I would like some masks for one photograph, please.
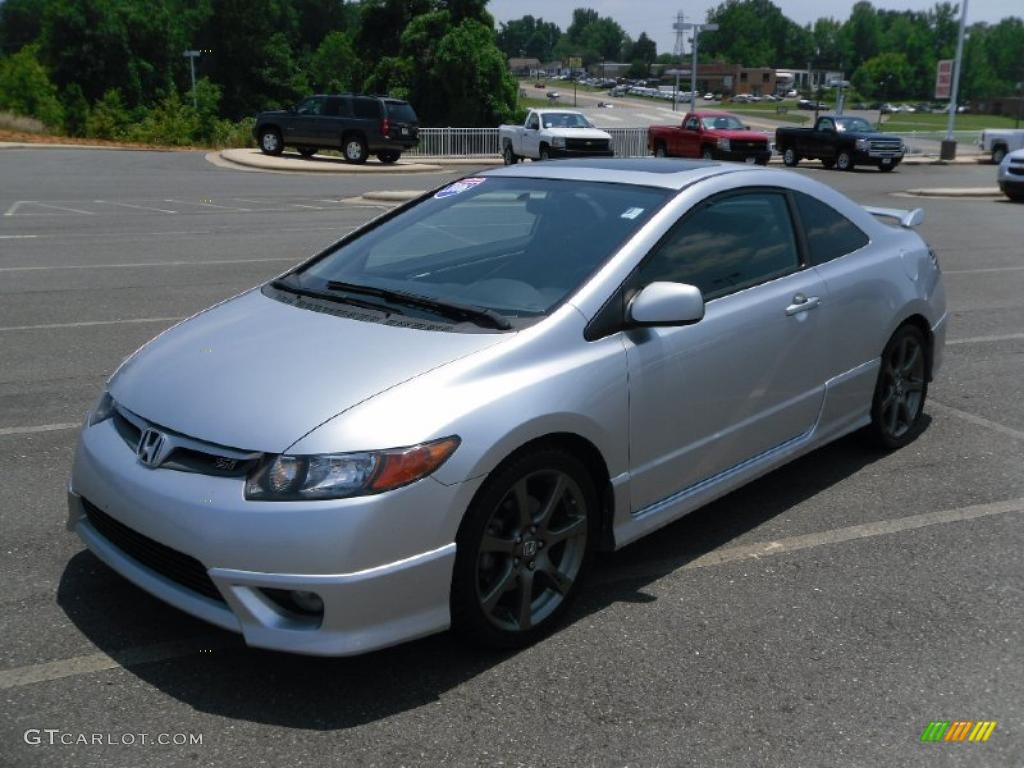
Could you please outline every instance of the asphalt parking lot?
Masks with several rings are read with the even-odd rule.
[[[1024,207],[1000,199],[902,198],[893,193],[924,186],[992,187],[994,166],[902,167],[890,174],[803,169],[865,204],[926,208],[922,233],[937,250],[945,274],[952,318],[945,365],[929,392],[929,426],[914,444],[894,454],[871,452],[853,436],[812,454],[600,562],[563,630],[522,652],[497,654],[465,649],[446,634],[355,659],[302,658],[258,651],[140,592],[101,563],[65,530],[65,490],[78,425],[106,378],[126,355],[173,322],[271,277],[384,209],[344,201],[368,189],[426,189],[471,169],[434,174],[340,177],[252,173],[215,168],[198,153],[15,150],[0,152],[0,570],[5,583],[0,634],[0,766],[355,765],[658,766],[1018,766],[1024,764],[1024,247]],[[921,733],[932,720],[998,721],[986,743],[920,743]],[[201,735],[202,744],[142,744],[140,734]],[[102,743],[78,743],[81,735],[102,734]]]

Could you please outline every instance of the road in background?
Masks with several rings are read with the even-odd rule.
[[[260,652],[151,598],[109,570],[64,529],[64,490],[79,422],[109,374],[136,347],[180,318],[265,280],[385,209],[340,202],[370,188],[427,189],[452,174],[374,177],[259,174],[214,168],[200,154],[25,150],[0,153],[0,515],[4,622],[0,632],[0,763],[6,766],[349,765],[570,765],[1005,766],[1024,760],[1024,680],[1020,673],[1024,631],[1024,532],[1024,257],[1020,245],[1021,207],[1000,200],[909,199],[891,194],[915,186],[992,186],[994,167],[901,167],[892,173],[801,170],[866,204],[927,209],[922,233],[937,249],[946,278],[952,315],[945,367],[930,391],[928,428],[917,442],[894,454],[876,454],[851,437],[818,451],[599,562],[565,628],[531,649],[502,655],[466,649],[444,634],[358,659],[316,659]],[[72,734],[202,733],[202,746],[27,745],[26,729],[56,729]],[[985,744],[920,743],[929,720],[998,720]]]

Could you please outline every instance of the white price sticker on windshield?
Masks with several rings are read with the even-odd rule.
[[[436,198],[444,198],[460,194],[484,182],[486,178],[480,177],[473,177],[459,180],[438,191],[434,196]]]
[[[643,213],[644,209],[637,207],[631,207],[625,211],[621,214],[621,218],[631,220],[636,219],[639,215]]]

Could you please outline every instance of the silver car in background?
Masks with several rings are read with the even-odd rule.
[[[251,646],[310,654],[353,655],[453,627],[478,642],[505,647],[523,645],[550,631],[578,591],[594,550],[619,548],[828,441],[862,428],[881,446],[898,449],[919,433],[928,384],[941,362],[946,330],[945,292],[936,256],[913,230],[921,212],[864,209],[829,187],[792,172],[694,161],[593,159],[526,164],[459,180],[387,214],[276,279],[217,305],[168,330],[137,351],[116,371],[82,430],[69,486],[69,524],[96,555],[138,586],[189,613],[242,635]]]
[[[1010,200],[1017,202],[1024,202],[1024,148],[1005,154],[999,165],[997,178],[1000,189]]]

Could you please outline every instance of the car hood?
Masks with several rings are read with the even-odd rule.
[[[387,389],[457,359],[510,338],[514,334],[464,333],[415,329],[357,320],[291,306],[263,295],[256,289],[209,309],[164,332],[135,353],[116,373],[109,384],[112,397],[122,406],[161,426],[206,441],[245,450],[279,453],[321,423]]]
[[[568,138],[597,139],[611,140],[610,134],[597,129],[579,128],[547,128],[543,130],[549,135]]]

